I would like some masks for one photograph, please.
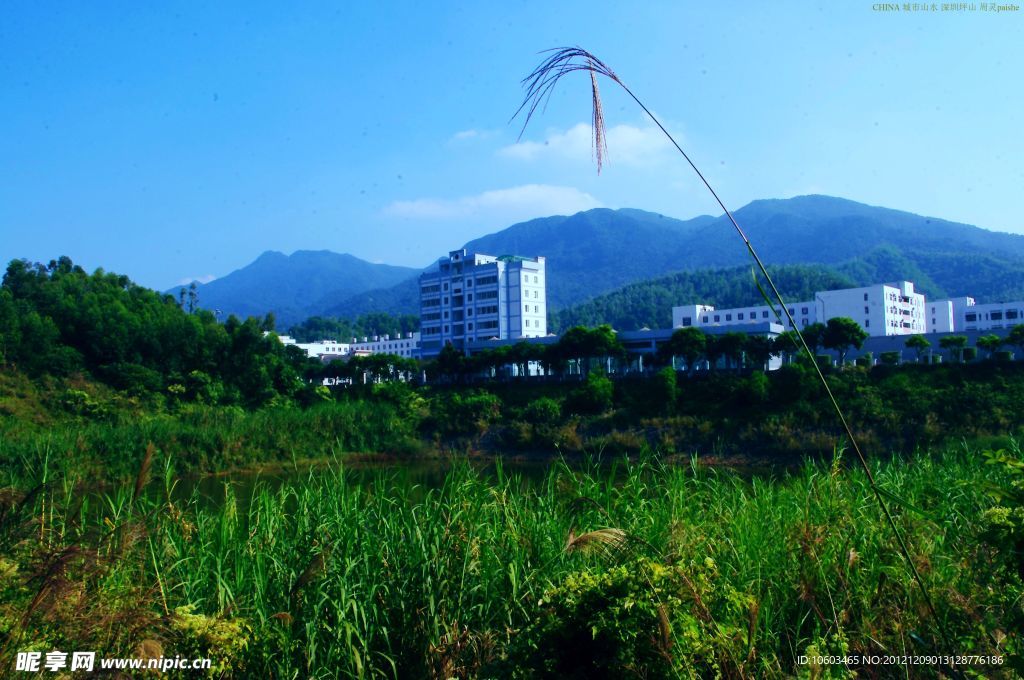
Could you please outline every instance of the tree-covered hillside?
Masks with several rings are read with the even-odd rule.
[[[223,325],[208,311],[185,312],[174,298],[134,284],[127,277],[98,270],[90,275],[64,256],[45,265],[16,260],[8,265],[0,292],[0,367],[37,377],[84,374],[130,394],[256,406],[281,398],[290,399],[309,389],[300,378],[307,359],[299,349],[285,347],[263,332],[272,329],[273,318],[240,320],[232,316]]]

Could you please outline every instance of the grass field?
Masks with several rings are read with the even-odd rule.
[[[437,488],[419,488],[398,471],[359,481],[339,464],[274,489],[258,485],[250,498],[237,499],[228,483],[214,505],[174,492],[174,473],[151,451],[137,480],[100,494],[82,492],[78,479],[49,476],[42,461],[19,491],[4,489],[0,543],[0,630],[4,668],[12,668],[16,650],[91,649],[107,653],[211,656],[215,673],[233,677],[705,677],[777,677],[839,670],[798,664],[804,654],[1002,654],[1005,664],[1019,658],[1023,617],[1020,555],[992,538],[993,490],[1013,488],[1006,465],[989,465],[976,449],[953,449],[875,464],[880,485],[895,496],[895,516],[937,608],[937,618],[930,615],[863,478],[840,457],[771,479],[649,461],[576,471],[556,463],[541,482],[457,465]],[[853,669],[871,675],[938,675],[940,667]],[[976,666],[982,677],[1008,671]]]

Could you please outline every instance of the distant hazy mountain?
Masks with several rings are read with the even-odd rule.
[[[371,289],[387,288],[418,273],[415,269],[367,262],[351,255],[324,251],[297,251],[290,256],[268,250],[250,264],[223,277],[198,286],[199,303],[202,308],[221,311],[224,319],[231,313],[243,318],[250,316],[262,317],[269,312],[275,313],[279,328],[285,328],[342,300]],[[167,292],[177,295],[180,286]]]
[[[909,278],[933,294],[973,295],[982,300],[1004,299],[1024,290],[1024,236],[988,231],[981,228],[826,196],[804,196],[788,199],[755,201],[733,213],[766,263],[844,265],[839,274],[857,282]],[[748,265],[749,255],[726,217],[703,216],[684,221],[636,209],[595,209],[568,216],[545,217],[524,222],[464,244],[468,250],[491,254],[544,255],[547,259],[549,301],[553,310],[565,309],[630,284],[681,272]],[[417,269],[380,266],[328,252],[301,252],[289,257],[269,252],[248,267],[200,288],[200,301],[203,307],[259,316],[272,308],[282,322],[314,315],[351,317],[368,312],[414,313],[418,311]]]

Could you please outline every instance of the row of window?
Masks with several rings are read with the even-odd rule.
[[[529,283],[529,275],[524,274],[523,277],[523,283],[525,284]],[[533,275],[533,283],[535,284],[539,283],[539,278],[537,275]]]
[[[524,313],[530,313],[530,305],[524,305]],[[533,313],[539,313],[539,306],[534,304],[533,309]]]
[[[1004,317],[1003,311],[993,311],[986,314],[986,319],[994,321],[1001,321]],[[1009,309],[1011,310],[1005,310],[1005,319],[1010,320],[1014,320],[1019,318],[1019,310]],[[974,322],[978,320],[978,314],[974,312],[965,314],[965,321],[970,322]]]

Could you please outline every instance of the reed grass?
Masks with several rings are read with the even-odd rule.
[[[501,469],[491,477],[457,464],[438,488],[419,488],[398,471],[362,482],[338,464],[276,489],[259,484],[248,499],[238,499],[229,483],[215,504],[174,493],[171,474],[138,493],[131,481],[103,495],[101,504],[75,497],[75,484],[51,485],[17,512],[32,528],[20,542],[3,546],[2,564],[49,566],[23,579],[8,575],[1,579],[0,627],[19,650],[62,645],[125,654],[150,639],[172,654],[185,650],[211,655],[226,677],[485,677],[535,674],[546,601],[566,591],[578,576],[641,565],[645,584],[636,599],[653,607],[650,633],[673,673],[693,674],[713,648],[716,667],[726,677],[783,677],[800,671],[795,659],[809,649],[871,653],[992,652],[991,632],[1007,634],[1024,589],[1019,581],[999,581],[992,556],[978,541],[977,518],[987,502],[983,489],[1006,481],[971,450],[954,449],[935,456],[872,463],[877,483],[920,510],[893,510],[910,552],[935,600],[939,622],[932,620],[871,500],[866,478],[847,470],[842,460],[811,464],[776,481],[647,460],[579,471],[557,464],[542,481],[530,483]],[[93,602],[91,615],[110,621],[133,621],[125,634],[111,636],[81,625],[72,603]],[[672,595],[658,579],[666,567],[681,575],[684,594]],[[937,626],[953,630],[962,649],[945,650]],[[36,526],[43,508],[48,513],[44,530]]]

